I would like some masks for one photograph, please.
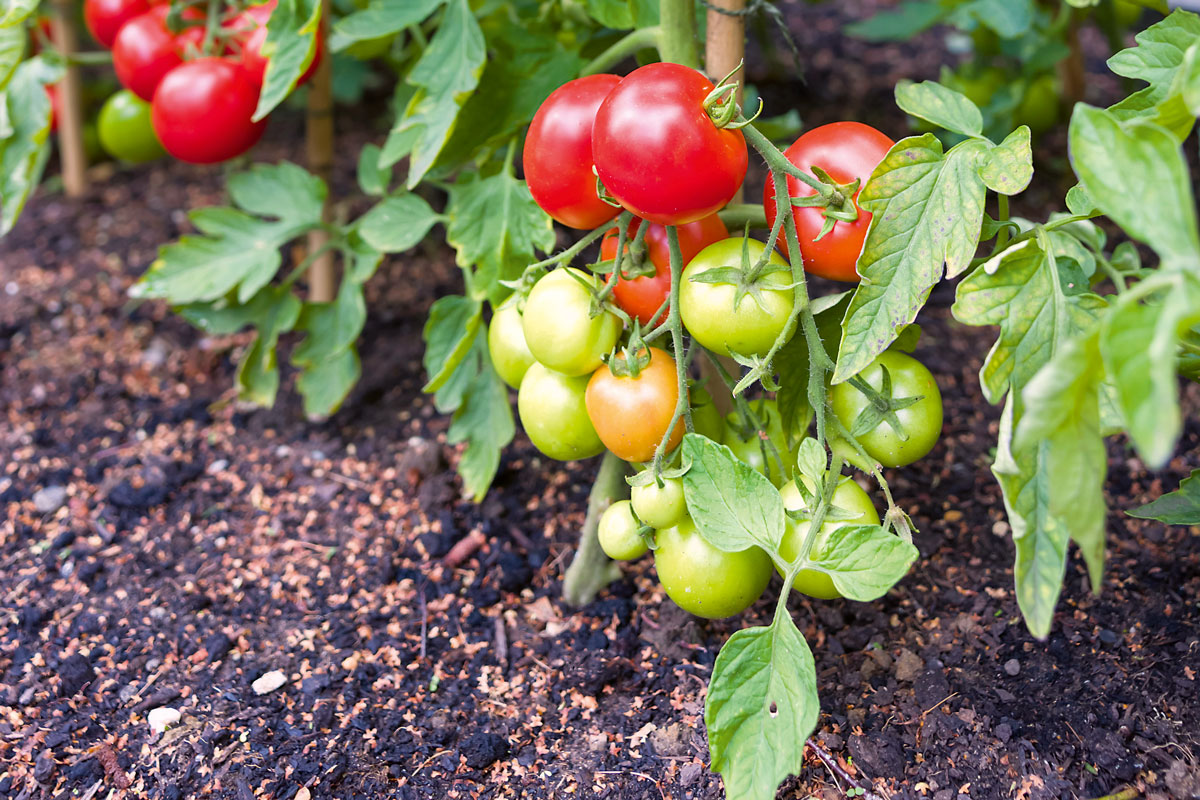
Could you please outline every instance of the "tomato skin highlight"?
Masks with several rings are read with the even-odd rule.
[[[534,446],[548,457],[562,461],[577,460],[597,455],[605,449],[588,417],[585,400],[588,378],[580,376],[572,377],[555,372],[538,363],[533,363],[525,374],[518,393],[518,411],[522,425]]]
[[[748,162],[746,145],[741,131],[716,128],[701,105],[715,86],[703,75],[690,67],[669,63],[652,63],[632,71],[608,94],[596,115],[592,135],[592,153],[597,173],[604,186],[621,205],[643,219],[665,225],[680,225],[701,219],[721,209],[733,198],[745,178]]]
[[[716,549],[703,538],[690,518],[686,518],[677,526],[657,531],[654,561],[660,582],[669,597],[679,606],[693,615],[711,619],[725,618],[744,611],[760,597],[770,580],[772,564],[770,556],[757,546],[739,552],[729,553]]]
[[[630,500],[620,500],[609,506],[603,513],[599,521],[597,534],[602,549],[609,558],[615,560],[635,560],[649,551],[646,542],[639,534],[640,526],[632,511]]]
[[[183,161],[199,164],[217,163],[245,153],[258,141],[266,127],[266,120],[251,121],[258,103],[259,87],[231,60],[214,57],[205,57],[181,65],[165,76],[155,93],[151,110],[154,132],[169,154]]]
[[[655,312],[668,300],[670,292],[670,259],[669,240],[666,227],[655,223],[650,223],[643,240],[645,248],[643,256],[655,267],[655,275],[629,279],[620,274],[612,292],[614,303],[629,315],[638,319],[644,327],[662,323],[668,311],[664,310],[657,321],[652,319]],[[728,237],[728,231],[718,215],[713,214],[696,221],[682,225],[677,228],[682,263],[685,267],[699,252],[709,245]],[[614,227],[603,238],[601,244],[601,259],[607,261],[615,260],[617,254],[618,230]],[[632,240],[643,220],[633,219],[627,231],[627,243]],[[622,269],[628,268],[628,262],[623,258]]]
[[[183,63],[183,48],[190,30],[177,37],[171,33],[167,26],[168,6],[154,6],[150,10],[127,22],[117,35],[112,48],[114,69],[121,84],[143,100],[151,101],[159,84],[168,73]]]
[[[120,90],[107,99],[98,116],[99,139],[103,149],[113,157],[128,163],[142,163],[153,160],[165,155],[165,151],[152,129],[150,105],[128,90]]]
[[[932,449],[940,436],[943,420],[942,396],[932,373],[917,360],[901,352],[888,350],[881,354],[858,374],[874,389],[880,392],[882,383],[882,368],[887,367],[892,383],[893,397],[900,398],[920,396],[921,400],[911,406],[894,411],[908,438],[903,440],[885,419],[872,431],[857,437],[866,452],[884,466],[894,468],[905,466],[927,455]],[[869,401],[865,395],[849,383],[841,383],[831,387],[830,404],[839,421],[849,430]]]
[[[490,358],[498,375],[512,388],[519,388],[524,375],[535,360],[525,341],[521,316],[514,301],[510,299],[495,310],[488,328],[488,345]]]
[[[572,376],[589,375],[601,365],[603,357],[612,351],[620,334],[622,323],[615,315],[606,311],[593,318],[589,318],[590,296],[585,284],[596,286],[596,278],[576,269],[557,269],[542,277],[534,286],[526,300],[522,320],[526,344],[535,358],[549,368]]]
[[[104,48],[111,49],[120,30],[129,21],[150,9],[150,3],[145,0],[85,0],[83,10],[85,24],[94,39]]]
[[[586,393],[586,405],[591,422],[604,445],[618,457],[625,461],[644,462],[652,459],[672,419],[679,396],[675,360],[665,351],[651,346],[649,363],[643,367],[637,377],[614,375],[607,365],[596,370],[589,381]],[[684,434],[685,426],[681,417],[676,424],[667,443],[668,452],[676,447]]]
[[[745,241],[751,263],[755,262],[765,250],[765,245],[757,240],[730,237],[705,248],[688,264],[681,277],[680,298],[680,313],[684,326],[701,345],[721,355],[729,355],[731,351],[746,355],[765,355],[786,326],[794,304],[791,275],[786,262],[774,251],[769,262],[785,269],[765,274],[760,285],[762,305],[749,295],[742,297],[735,310],[736,288],[733,284],[712,284],[691,281],[692,277],[713,268],[722,267],[739,267],[742,263],[742,248]]]
[[[572,80],[552,92],[539,108],[530,124],[524,145],[522,158],[525,178],[535,202],[555,220],[571,228],[591,230],[614,218],[620,210],[599,199],[596,190],[596,178],[592,171],[592,129],[597,110],[606,96],[621,80],[618,75],[598,74]]]
[[[848,184],[859,178],[862,182],[854,197],[856,208],[859,193],[872,172],[895,143],[880,131],[858,122],[837,122],[815,128],[802,135],[784,152],[790,162],[806,172],[814,165],[824,169],[838,184]],[[858,218],[854,222],[837,221],[832,230],[819,240],[815,240],[825,221],[821,208],[794,207],[793,214],[806,272],[833,280],[856,282],[860,280],[856,268],[872,215],[858,208]],[[773,224],[777,213],[773,178],[768,176],[763,199],[768,223]],[[788,175],[788,189],[793,198],[816,195],[815,189]],[[787,254],[787,244],[781,234],[780,246]]]
[[[836,507],[857,516],[851,519],[825,521],[816,535],[810,554],[815,560],[820,557],[831,533],[846,525],[878,525],[880,520],[870,496],[847,475],[839,480],[832,498],[831,507]],[[792,589],[818,599],[835,599],[842,596],[828,574],[812,569],[803,569],[796,574]],[[785,532],[780,544],[780,556],[789,563],[799,557],[806,536],[812,522],[788,518],[785,521]],[[804,506],[804,500],[793,480],[780,488],[786,510],[801,510]],[[813,484],[807,477],[799,476],[810,491],[815,491]],[[776,566],[777,571],[783,577],[783,570]]]

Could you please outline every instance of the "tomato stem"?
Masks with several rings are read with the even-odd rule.
[[[671,277],[667,320],[661,327],[671,332],[676,368],[678,396],[672,417],[656,450],[653,465],[655,477],[660,477],[667,446],[679,420],[683,418],[686,432],[694,432],[694,427],[688,393],[688,370],[691,358],[684,348],[683,329],[679,307],[680,287],[684,265],[676,226],[667,226]]]
[[[629,487],[626,481],[627,465],[611,452],[605,451],[589,495],[587,512],[576,553],[564,575],[562,594],[564,600],[572,606],[582,606],[592,601],[601,588],[621,576],[620,568],[605,555],[599,543],[598,536],[599,521],[602,514],[612,503],[629,497]]]
[[[634,30],[617,41],[585,65],[579,73],[581,77],[601,73],[613,67],[644,48],[653,47],[661,52],[660,40],[661,26],[652,26]]]
[[[770,227],[767,222],[764,207],[760,204],[730,204],[718,212],[721,219],[728,229],[736,229],[743,228],[748,224],[751,228],[760,229]]]
[[[700,63],[695,27],[695,5],[693,0],[660,0],[660,25],[659,50],[663,61],[679,64],[699,69]]]
[[[220,27],[220,17],[223,6],[222,0],[208,0],[207,5],[207,11],[205,27],[205,33],[201,48],[203,55],[211,55],[217,32]]]

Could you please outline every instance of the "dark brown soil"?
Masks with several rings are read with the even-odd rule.
[[[185,229],[183,209],[220,200],[221,172],[164,163],[114,174],[79,203],[38,195],[0,253],[0,797],[253,798],[721,798],[720,779],[708,771],[703,724],[704,688],[720,645],[737,627],[769,618],[766,599],[740,619],[712,623],[688,617],[665,598],[646,559],[581,612],[558,600],[594,465],[547,463],[521,435],[504,456],[494,490],[481,506],[462,500],[442,419],[422,392],[420,332],[431,300],[459,285],[450,252],[438,247],[391,260],[370,285],[370,318],[362,341],[363,379],[341,412],[325,423],[308,423],[287,380],[275,409],[243,412],[227,401],[242,337],[205,338],[158,304],[129,305],[125,291],[153,258],[154,247]],[[1120,441],[1110,445],[1110,562],[1102,596],[1090,596],[1081,562],[1073,554],[1052,635],[1041,643],[1023,627],[1012,593],[1012,548],[998,490],[988,472],[998,413],[980,397],[976,373],[992,332],[958,326],[942,305],[928,310],[919,355],[937,374],[947,403],[945,436],[929,458],[888,478],[917,525],[921,560],[899,587],[874,604],[796,601],[793,612],[816,652],[824,712],[817,738],[852,774],[899,798],[1090,798],[1132,785],[1145,797],[1200,797],[1200,531],[1134,520],[1120,512],[1159,495],[1200,464],[1200,397],[1190,392],[1186,436],[1168,470],[1151,474]],[[852,114],[901,131],[887,88],[897,76],[936,73],[937,47],[870,48],[842,43],[825,11],[812,26],[792,25],[813,66],[796,102],[815,123]],[[836,779],[811,754],[780,797],[840,796]],[[864,91],[832,72],[840,55],[827,46],[855,47]],[[477,530],[487,543],[455,569],[441,565],[451,546]],[[257,155],[271,160],[296,152],[285,118]],[[154,735],[146,716],[162,705],[182,711],[181,723]],[[258,696],[250,684],[273,669],[287,678],[277,691]],[[1023,203],[1034,211],[1056,201],[1052,184]],[[337,183],[348,184],[354,164],[344,163]]]

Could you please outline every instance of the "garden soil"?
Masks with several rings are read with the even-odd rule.
[[[460,287],[451,252],[436,244],[388,260],[369,288],[369,319],[360,344],[364,376],[341,411],[325,422],[304,419],[286,360],[279,402],[273,410],[240,409],[229,391],[245,336],[205,337],[157,303],[132,303],[126,291],[153,259],[155,246],[189,230],[183,209],[221,201],[222,172],[163,162],[133,171],[100,166],[94,186],[81,202],[42,191],[0,250],[0,798],[510,798],[721,798],[720,778],[709,770],[703,722],[704,691],[720,646],[738,626],[767,622],[773,605],[766,598],[738,619],[711,622],[689,617],[665,598],[645,558],[583,610],[566,607],[559,597],[596,463],[558,464],[540,457],[521,433],[503,456],[494,489],[480,505],[463,499],[443,418],[423,393],[421,329],[431,301]],[[923,317],[919,356],[937,375],[945,400],[945,434],[928,459],[888,475],[894,493],[918,527],[919,561],[900,585],[876,603],[793,601],[792,610],[815,653],[823,710],[815,740],[858,782],[885,796],[909,798],[1094,798],[1132,787],[1123,797],[1194,798],[1200,787],[1200,530],[1131,519],[1122,512],[1169,491],[1200,462],[1200,396],[1189,386],[1184,440],[1166,470],[1149,472],[1121,439],[1109,443],[1109,563],[1101,596],[1090,595],[1082,562],[1072,551],[1051,636],[1042,642],[1027,633],[1013,598],[1010,533],[989,467],[999,413],[980,396],[976,374],[994,332],[957,325],[947,311],[953,287],[942,287]],[[940,36],[900,47],[843,41],[837,9],[787,7],[808,70],[799,82],[781,48],[779,64],[751,62],[773,114],[794,103],[813,125],[848,115],[903,133],[888,87],[899,77],[933,77],[942,55]],[[779,797],[840,797],[848,787],[810,751]],[[1016,203],[1023,213],[1044,214],[1067,186],[1061,160],[1041,159],[1041,189]],[[274,160],[296,153],[297,118],[282,117],[257,155]],[[1088,85],[1098,103],[1120,88],[1101,77],[1103,42]],[[180,711],[176,724],[157,734],[147,720],[158,707]],[[369,124],[342,119],[343,133],[355,145],[372,136]],[[342,163],[335,194],[350,194],[354,164]],[[1057,131],[1039,153],[1065,153],[1065,136]],[[460,561],[454,545],[473,537],[482,544]]]

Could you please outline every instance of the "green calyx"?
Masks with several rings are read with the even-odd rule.
[[[824,222],[820,231],[813,241],[817,241],[832,231],[838,221],[854,222],[858,219],[860,212],[854,199],[861,185],[861,178],[846,184],[839,184],[823,169],[815,165],[810,167],[812,172],[826,189],[818,189],[816,194],[808,196],[791,198],[792,205],[798,207],[814,207],[823,209]]]
[[[900,398],[894,397],[890,371],[882,365],[881,389],[877,392],[858,375],[850,379],[850,384],[867,397],[869,402],[856,419],[850,429],[850,433],[856,438],[876,429],[881,423],[886,422],[904,442],[908,440],[908,435],[897,415],[897,411],[911,406],[923,399],[922,395]]]

